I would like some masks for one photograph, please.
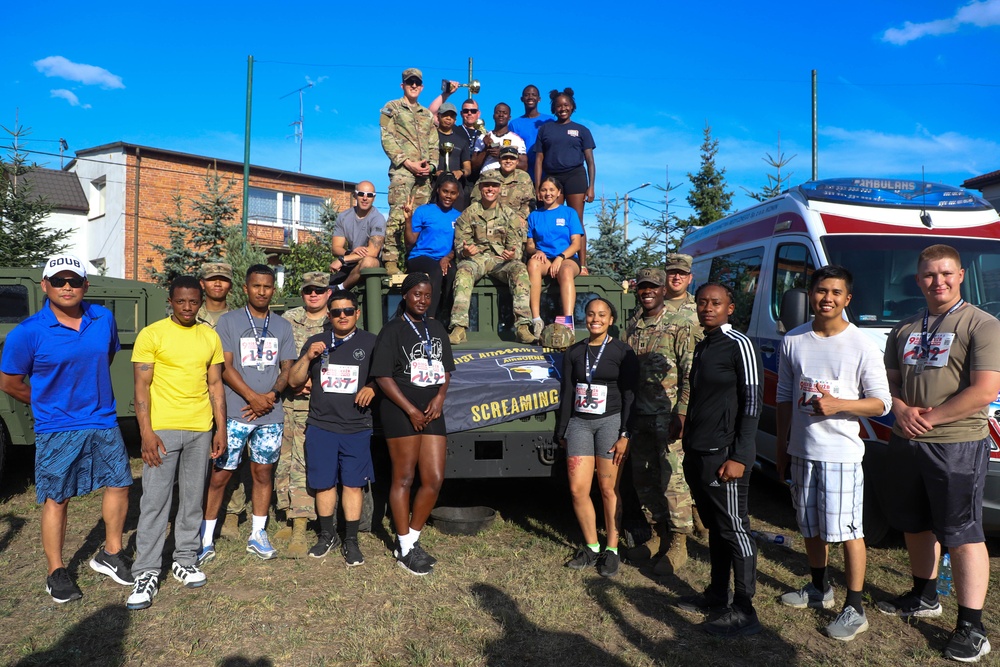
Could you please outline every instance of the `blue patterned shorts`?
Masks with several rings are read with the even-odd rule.
[[[128,457],[119,428],[115,427],[107,429],[86,429],[36,434],[36,498],[40,505],[48,498],[60,503],[71,497],[86,495],[101,487],[121,488],[130,486],[133,480]]]
[[[260,425],[250,424],[231,419],[227,419],[226,429],[227,433],[227,450],[215,461],[215,467],[224,470],[236,470],[242,458],[244,448],[248,446],[252,462],[263,465],[275,463],[279,460],[283,430],[283,423]]]

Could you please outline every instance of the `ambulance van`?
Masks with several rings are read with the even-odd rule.
[[[966,272],[961,294],[969,303],[1000,317],[1000,217],[987,201],[959,187],[926,182],[885,179],[843,178],[807,182],[764,202],[688,233],[679,251],[693,256],[693,286],[714,280],[732,286],[737,304],[731,324],[751,336],[762,353],[765,374],[764,407],[757,438],[758,465],[766,472],[774,472],[776,434],[775,413],[778,356],[783,333],[810,318],[806,295],[809,277],[817,267],[832,263],[847,267],[854,276],[853,298],[846,311],[849,318],[884,349],[888,332],[896,323],[920,311],[926,303],[915,279],[917,255],[927,246],[942,242],[958,249]],[[866,442],[865,471],[866,475],[865,526],[869,541],[876,544],[889,530],[876,493],[889,463],[884,452],[894,418],[861,418],[861,438]],[[993,440],[984,497],[984,522],[989,532],[1000,532],[1000,397],[989,408],[990,435]]]

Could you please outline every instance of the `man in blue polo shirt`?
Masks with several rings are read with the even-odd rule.
[[[41,284],[47,298],[39,312],[23,321],[7,336],[0,365],[0,390],[33,407],[36,438],[36,499],[42,506],[42,544],[48,564],[47,591],[58,604],[82,598],[82,594],[64,565],[62,557],[69,499],[105,486],[102,509],[105,526],[105,546],[90,562],[90,567],[123,585],[133,585],[129,564],[122,554],[122,532],[128,505],[128,487],[133,483],[127,453],[118,427],[109,366],[120,347],[114,315],[104,307],[82,301],[89,285],[84,263],[72,255],[58,255],[45,262]]]

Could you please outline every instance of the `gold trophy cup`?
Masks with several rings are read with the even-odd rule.
[[[474,80],[469,83],[462,83],[458,84],[458,87],[467,87],[471,94],[478,94],[481,89],[481,82],[477,80]],[[449,92],[450,86],[450,81],[446,79],[442,79],[441,88],[442,92],[445,93]]]
[[[445,170],[451,173],[450,164],[450,154],[454,148],[454,144],[451,142],[444,142],[441,146],[445,154]]]

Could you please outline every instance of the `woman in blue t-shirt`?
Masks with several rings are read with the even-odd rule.
[[[540,191],[543,174],[557,177],[563,185],[566,203],[576,211],[578,217],[582,221],[584,204],[593,202],[595,197],[595,181],[596,175],[593,151],[596,146],[591,132],[583,125],[573,122],[571,118],[576,109],[573,89],[567,88],[562,91],[550,91],[551,111],[557,117],[554,122],[546,123],[539,127],[535,145],[535,163],[532,167],[536,189]],[[580,250],[581,273],[587,276],[586,259],[586,235]]]
[[[540,335],[544,323],[540,316],[540,302],[543,276],[547,275],[558,281],[561,300],[560,315],[567,319],[559,321],[573,329],[573,317],[576,299],[575,277],[581,273],[578,254],[582,247],[584,230],[575,210],[559,202],[562,194],[562,185],[556,177],[548,176],[543,180],[539,189],[539,207],[527,217],[527,253],[529,257],[527,266],[530,282],[529,300],[535,334]]]
[[[407,267],[409,272],[425,273],[430,277],[432,288],[432,303],[427,312],[431,318],[437,318],[439,306],[450,298],[454,276],[454,223],[461,213],[453,207],[460,194],[459,183],[452,174],[443,174],[438,180],[436,190],[436,202],[419,206],[414,212],[411,202],[404,206],[405,220],[405,241],[408,252]]]

